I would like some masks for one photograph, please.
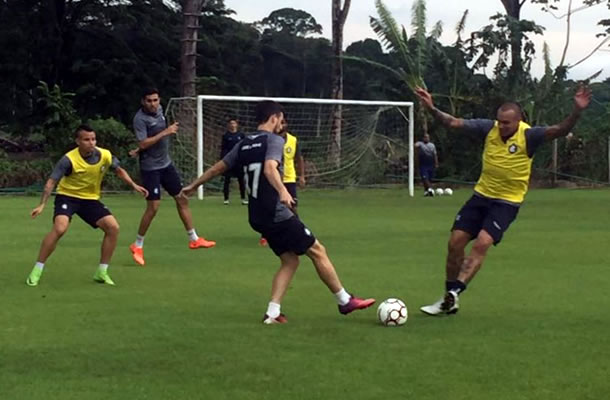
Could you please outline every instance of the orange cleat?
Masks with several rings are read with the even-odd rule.
[[[129,248],[132,254],[133,259],[138,265],[143,266],[145,265],[145,262],[143,254],[143,248],[139,247],[137,247],[134,243],[129,246]]]
[[[262,319],[263,324],[282,324],[287,323],[287,319],[284,314],[280,314],[278,317],[274,318],[269,317],[267,314],[265,314],[263,320]]]
[[[189,242],[189,247],[190,249],[209,248],[213,247],[217,244],[216,243],[215,241],[209,241],[203,238],[204,237],[199,237],[197,240]]]
[[[268,243],[266,239],[261,237],[261,239],[259,241],[259,245],[264,247],[268,245]]]

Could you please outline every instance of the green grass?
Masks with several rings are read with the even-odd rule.
[[[133,238],[145,202],[134,196],[108,196],[104,200],[120,221],[122,234],[109,271],[118,287],[105,287],[90,280],[98,262],[101,232],[94,231],[77,218],[49,261],[39,286],[31,289],[23,283],[36,258],[41,239],[51,226],[52,202],[36,221],[27,215],[39,200],[33,197],[0,197],[0,249],[1,253],[0,298],[0,399],[385,399],[607,399],[610,371],[610,272],[608,191],[533,190],[502,244],[492,249],[482,270],[462,297],[460,314],[451,318],[430,318],[419,313],[418,307],[436,300],[442,294],[446,242],[453,217],[471,192],[463,188],[450,198],[409,198],[403,190],[305,191],[301,193],[301,217],[326,247],[348,291],[381,299],[394,296],[405,300],[411,314],[405,327],[388,329],[375,323],[375,307],[346,317],[339,314],[333,297],[318,279],[310,262],[305,257],[282,306],[290,321],[286,326],[263,326],[260,321],[267,305],[271,278],[279,263],[270,250],[258,247],[258,236],[247,226],[246,208],[234,203],[226,208],[218,197],[191,203],[199,234],[219,242],[215,249],[191,251],[171,200],[165,200],[145,242],[146,268],[134,266],[127,248]]]

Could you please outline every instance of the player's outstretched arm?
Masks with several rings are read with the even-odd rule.
[[[545,138],[547,141],[568,135],[580,117],[582,111],[588,107],[591,99],[591,91],[589,87],[585,86],[580,86],[574,96],[574,106],[570,115],[564,120],[558,124],[547,127],[545,131]]]
[[[432,114],[435,119],[442,123],[446,127],[454,129],[458,128],[462,128],[464,124],[464,120],[460,118],[457,118],[447,113],[441,111],[435,107],[431,94],[427,91],[420,87],[415,88],[415,93],[420,100],[422,105]]]
[[[194,181],[188,185],[182,188],[182,189],[178,196],[186,198],[194,193],[195,190],[201,185],[207,182],[213,178],[224,173],[228,168],[228,167],[224,160],[220,160],[207,170],[199,177]]]
[[[288,207],[292,209],[295,204],[294,200],[286,188],[282,181],[282,179],[278,169],[279,162],[275,160],[270,159],[265,161],[264,168],[264,174],[266,178],[269,182],[279,194],[279,201],[284,204]]]
[[[32,218],[36,218],[40,214],[41,214],[51,194],[57,183],[57,180],[49,178],[45,184],[39,205],[32,210],[30,214]]]
[[[148,190],[143,187],[135,183],[129,175],[123,168],[119,167],[116,168],[116,173],[118,177],[129,185],[136,191],[143,195],[143,197],[148,197]]]

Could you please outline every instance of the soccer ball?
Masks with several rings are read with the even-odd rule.
[[[437,188],[436,191],[436,196],[441,196],[445,193],[443,189],[441,188]]]
[[[444,192],[445,192],[445,195],[451,196],[453,194],[453,190],[450,188],[446,188]]]
[[[405,304],[402,300],[395,298],[389,298],[382,302],[379,306],[377,311],[377,315],[378,319],[383,325],[388,326],[398,326],[403,324],[407,321],[408,317],[408,313],[407,308]]]

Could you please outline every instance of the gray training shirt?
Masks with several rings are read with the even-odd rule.
[[[147,113],[141,109],[135,115],[133,121],[133,128],[138,141],[142,141],[157,134],[167,128],[166,120],[163,114],[163,110],[160,105],[155,115]],[[140,150],[139,154],[140,170],[149,171],[162,169],[170,165],[171,161],[169,154],[169,136],[162,139],[152,146],[144,150]]]
[[[56,164],[50,176],[50,178],[57,181],[65,176],[69,176],[72,172],[72,164],[69,158],[64,155]],[[100,161],[101,157],[101,152],[96,148],[92,153],[83,158],[88,164],[92,165],[96,164]],[[110,167],[113,171],[120,167],[120,162],[113,154],[112,158],[112,162]]]

